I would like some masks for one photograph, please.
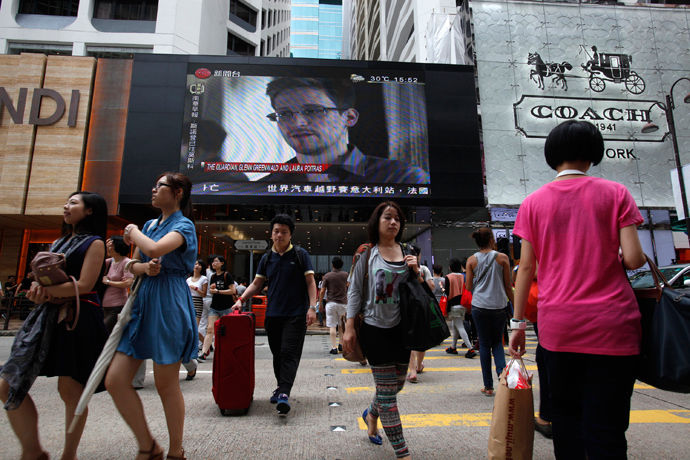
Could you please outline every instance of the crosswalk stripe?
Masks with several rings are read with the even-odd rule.
[[[401,414],[402,427],[406,429],[413,428],[452,426],[464,426],[487,427],[491,425],[491,413],[470,413],[466,414]],[[690,424],[690,410],[634,410],[630,412],[630,423],[654,423],[677,424]],[[358,423],[360,430],[366,430],[367,428],[361,418],[358,418]],[[379,429],[383,429],[379,420],[378,425]]]
[[[424,373],[431,372],[447,372],[470,371],[481,371],[481,366],[473,366],[471,367],[435,367],[433,368],[427,367],[424,369]],[[355,368],[353,369],[341,369],[341,374],[364,374],[371,373],[371,370],[368,368]],[[534,365],[526,365],[526,369],[529,370],[536,371],[538,366]]]
[[[426,393],[424,394],[444,392],[452,389],[457,391],[458,387],[457,384],[447,385],[409,385],[408,383],[400,393],[402,394],[409,393]],[[348,394],[367,393],[372,393],[375,391],[375,387],[365,386],[367,387],[349,387],[345,388]],[[656,388],[650,385],[639,382],[636,382],[634,386],[635,390],[647,389],[656,390]],[[539,388],[538,379],[535,375],[534,387],[538,389]]]

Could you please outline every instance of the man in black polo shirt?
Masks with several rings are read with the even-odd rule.
[[[255,279],[233,306],[233,310],[240,310],[244,302],[260,292],[267,280],[268,288],[266,316],[264,325],[273,357],[274,372],[278,386],[270,399],[271,403],[277,403],[277,409],[280,416],[285,416],[290,410],[289,398],[301,357],[307,326],[313,323],[316,318],[317,289],[311,260],[305,249],[291,245],[291,237],[294,230],[294,223],[291,217],[285,214],[278,214],[271,220],[271,238],[273,242],[273,248],[261,258]]]

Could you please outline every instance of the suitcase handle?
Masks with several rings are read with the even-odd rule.
[[[225,336],[226,332],[226,328],[225,325],[220,325],[220,326],[218,330],[218,334],[221,336]]]

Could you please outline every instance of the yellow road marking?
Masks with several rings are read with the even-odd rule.
[[[456,385],[448,386],[438,385],[426,386],[428,385],[415,386],[407,384],[401,392],[403,394],[407,392],[412,393],[417,393],[421,392],[426,393],[433,393],[447,391],[450,389],[457,389]],[[371,393],[375,391],[375,387],[346,387],[347,394],[366,393]],[[639,382],[634,385],[634,389],[657,389],[650,385]],[[538,381],[535,376],[534,385],[535,388],[539,388]],[[210,373],[210,371],[197,371],[202,372]]]
[[[634,384],[634,389],[655,389],[657,388],[644,383],[638,382]]]
[[[475,414],[411,414],[405,415],[401,414],[402,428],[444,427],[442,426],[468,426],[489,427],[491,424],[492,413],[479,413]],[[630,423],[656,423],[679,424],[690,424],[690,410],[634,410],[630,412]],[[360,430],[366,430],[367,428],[360,416],[358,422]],[[379,420],[378,425],[379,429],[383,429]]]
[[[425,373],[430,372],[446,372],[469,371],[481,371],[481,366],[463,367],[436,367],[432,368],[427,366],[424,370]],[[371,373],[371,370],[368,368],[356,368],[354,369],[341,369],[341,374],[364,374]],[[527,370],[537,370],[537,365],[526,365]]]

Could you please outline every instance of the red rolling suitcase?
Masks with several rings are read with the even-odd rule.
[[[212,381],[212,392],[222,415],[247,414],[252,401],[255,384],[255,317],[251,312],[230,314],[219,318],[214,324],[215,338],[215,352],[213,360]]]

